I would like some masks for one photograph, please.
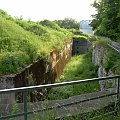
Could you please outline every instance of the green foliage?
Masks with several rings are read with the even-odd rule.
[[[100,1],[95,0],[94,4],[93,2],[93,8],[94,6],[97,10],[97,14],[92,16],[94,17],[92,18],[94,18],[91,24],[91,25],[95,31],[95,34],[103,36],[105,36],[109,37],[114,40],[119,40],[120,36],[119,31],[120,33],[120,17],[119,15],[120,11],[119,7],[120,5],[120,1],[118,0],[98,0]]]
[[[88,53],[88,54],[81,56],[76,56],[71,59],[71,60],[66,66],[64,70],[64,72],[61,76],[59,80],[56,81],[60,82],[70,81],[84,79],[93,78],[97,77],[97,66],[94,66],[91,62],[91,53]],[[62,87],[58,87],[51,90],[49,95],[48,98],[49,99],[62,99],[67,98],[71,96],[78,95],[91,92],[99,90],[99,86],[98,82],[95,82],[91,83],[87,83],[76,85],[66,86]]]
[[[2,17],[8,20],[15,20],[13,18],[4,11],[1,9],[0,10],[0,17]]]
[[[66,18],[63,20],[55,20],[55,21],[60,27],[68,29],[79,29],[80,23],[81,22],[78,22],[71,18]]]
[[[88,40],[90,36],[91,35],[84,34],[79,30],[70,29],[71,33],[72,31],[74,35],[73,38],[75,40]]]
[[[69,29],[69,31],[73,33],[74,36],[72,37],[86,37],[87,38],[91,36],[87,34],[84,34],[82,31],[75,29]]]
[[[68,81],[80,79],[86,79],[94,77],[97,77],[96,74],[97,76],[96,71],[97,70],[96,65],[95,67],[92,63],[91,57],[92,59],[91,53],[87,53],[86,55],[82,55],[76,56],[71,59],[70,63],[67,64],[64,71],[64,77],[61,78],[60,81]]]
[[[0,73],[2,74],[6,74],[10,73],[17,72],[23,68],[23,66],[24,68],[26,64],[30,63],[29,55],[28,55],[25,53],[18,51],[16,52],[9,52],[2,54],[0,54]]]
[[[120,74],[120,57],[119,53],[118,53],[113,50],[109,48],[108,51],[106,63],[104,66],[107,71],[110,69],[112,69],[112,72],[113,70],[115,74]]]
[[[109,38],[96,36],[96,37],[92,39],[94,39],[93,44],[93,46],[99,45],[103,46],[107,48],[109,47],[108,44],[110,39]]]
[[[82,31],[75,29],[69,29],[70,33],[71,32],[75,35],[85,35]]]
[[[108,45],[109,43],[110,45],[112,41],[108,38],[106,37],[102,37],[98,36],[100,37],[96,36],[94,41],[93,42],[93,46],[96,46],[97,45],[105,47],[107,50],[106,58],[106,62],[105,62],[104,66],[107,72],[108,71],[111,69],[115,74],[120,74],[120,64],[119,60],[120,62],[120,57],[119,53],[118,53],[109,46]]]
[[[42,26],[40,22],[38,23],[33,22],[29,22],[22,20],[18,20],[17,18],[16,23],[18,24],[23,28],[26,30],[31,32],[39,36],[39,39],[43,42],[50,42],[49,44],[51,44],[54,48],[56,45],[57,44],[63,45],[63,44],[66,40],[71,38],[72,37],[72,33],[66,30],[61,28],[56,24],[50,21],[49,20],[48,24],[51,24],[47,26],[46,25]],[[56,27],[57,29],[57,30],[56,32],[55,26],[58,26]],[[51,45],[47,46],[49,47]],[[47,23],[48,19],[46,22]]]
[[[13,106],[12,110],[12,114],[17,114],[18,110],[19,112],[18,104],[16,102]]]
[[[15,22],[23,28],[28,31],[32,32],[37,35],[39,35],[39,36],[44,34],[48,32],[47,28],[46,28],[41,25],[34,22],[29,22],[24,20],[16,19]]]
[[[97,40],[97,36],[92,35],[90,36],[89,37],[89,41],[93,42]]]
[[[88,40],[88,37],[86,36],[74,35],[73,39],[78,40]]]
[[[49,52],[53,50],[54,48],[58,48],[62,49],[66,41],[71,39],[73,35],[72,33],[65,29],[61,28],[56,24],[52,22],[49,21],[50,24],[51,22],[51,26],[44,26],[40,23],[38,22],[26,21],[21,19],[14,19],[5,12],[1,10],[0,11],[0,75],[7,74],[19,71],[20,70],[27,65],[32,62],[38,59],[43,59],[47,60],[48,58]],[[7,65],[6,63],[7,60]],[[56,29],[55,27],[56,25]]]
[[[38,22],[44,26],[46,26],[55,30],[61,31],[63,29],[59,27],[61,26],[57,26],[59,25],[54,22],[47,20],[42,21]]]
[[[71,31],[69,33],[68,30],[61,28],[57,23],[47,20],[43,20],[45,21],[41,21],[38,23],[48,28],[52,29],[56,31],[62,32],[67,36],[69,36],[71,34],[72,36]]]

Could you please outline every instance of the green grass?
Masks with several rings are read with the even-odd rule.
[[[93,78],[97,77],[97,66],[94,66],[91,62],[91,53],[89,53],[85,55],[81,55],[72,57],[71,61],[67,64],[62,75],[61,75],[60,79],[57,80],[57,82],[63,82],[67,81],[80,80],[84,79]],[[91,83],[86,83],[75,85],[66,86],[62,87],[58,87],[51,90],[49,96],[48,94],[48,99],[62,99],[67,98],[71,96],[78,95],[86,93],[93,92],[99,90],[99,86],[98,82],[93,82]]]

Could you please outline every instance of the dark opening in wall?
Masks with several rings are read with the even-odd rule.
[[[72,54],[73,55],[80,54],[84,54],[88,51],[90,46],[91,46],[91,43],[87,40],[78,39],[74,39],[73,41]]]

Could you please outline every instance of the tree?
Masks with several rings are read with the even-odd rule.
[[[61,27],[68,29],[79,29],[80,23],[71,18],[66,18],[63,20],[55,20],[56,23]]]
[[[101,0],[97,1],[97,0],[93,3],[93,7],[95,7],[97,11],[97,14],[93,15],[94,20],[93,18],[91,25],[95,31],[95,34],[103,36],[111,37],[109,38],[116,40],[120,38],[120,34],[119,36],[120,30],[120,6],[119,8],[120,4],[120,0]]]

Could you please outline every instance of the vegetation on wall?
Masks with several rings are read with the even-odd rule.
[[[75,35],[74,34],[73,39],[78,40],[88,40],[89,38],[90,37],[86,36]]]
[[[45,21],[49,24],[51,24],[51,26],[45,26],[43,25],[39,22],[26,21],[21,19],[13,19],[12,17],[2,10],[0,10],[0,75],[12,73],[17,72],[30,63],[38,59],[48,59],[48,56],[49,52],[53,50],[54,48],[58,48],[58,45],[61,50],[63,48],[66,41],[71,39],[73,35],[71,32],[65,29],[61,28],[55,23],[49,21]]]
[[[91,25],[92,26],[94,30],[96,35],[108,37],[115,41],[120,42],[120,0],[95,0],[92,6],[96,8],[97,12],[97,14],[93,15],[93,19]],[[120,62],[120,57],[119,53],[118,53],[111,48],[109,47],[107,47],[108,50],[106,64],[104,66],[108,72],[109,69],[113,69],[111,70],[116,74],[120,74],[120,65],[119,60]],[[101,44],[105,46],[106,46],[109,41],[109,39],[107,38],[103,38],[99,37],[100,39],[95,43],[100,44]]]
[[[109,44],[112,44],[110,42],[112,41],[108,41],[111,39],[104,37],[96,36],[96,37],[93,42],[93,46],[98,46],[96,45],[102,46],[107,50],[106,57],[106,61],[104,65],[103,66],[105,67],[106,71],[109,71],[111,69],[112,70],[114,74],[118,74],[119,76],[120,72],[120,61],[119,63],[120,59],[120,54],[119,53],[109,46]]]
[[[87,34],[84,34],[82,31],[74,29],[69,29],[69,31],[73,33],[73,39],[76,40],[90,40],[92,36]]]
[[[93,42],[93,46],[100,45],[106,48],[110,47],[107,45],[111,43],[109,41],[110,39],[106,37],[96,36],[95,37],[91,37],[90,40],[91,41]]]
[[[106,64],[104,66],[107,71],[110,69],[114,72],[114,73],[119,75],[120,73],[120,57],[119,53],[118,53],[112,49],[109,48],[108,50]]]

